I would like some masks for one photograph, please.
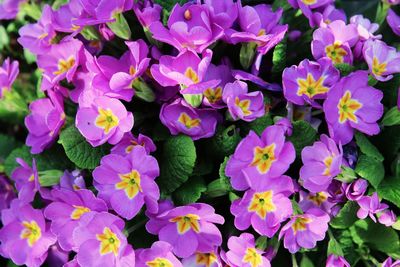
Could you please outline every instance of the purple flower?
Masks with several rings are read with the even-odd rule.
[[[235,266],[248,267],[248,266],[255,267],[270,267],[271,265],[268,259],[263,255],[265,252],[256,248],[255,245],[254,235],[247,233],[242,233],[239,237],[231,236],[228,241],[228,246],[229,250],[226,254],[227,263],[231,266]]]
[[[68,261],[69,255],[69,253],[63,250],[59,247],[58,243],[55,243],[57,244],[51,246],[48,251],[48,255],[46,261],[46,263],[50,266],[61,266],[65,267],[65,265]]]
[[[318,62],[310,61],[306,59],[300,62],[299,66],[293,66],[284,70],[282,80],[283,78],[283,90],[285,98],[289,101],[297,105],[303,105],[307,103],[315,107],[321,107],[319,103],[316,102],[317,99],[325,99],[327,93],[330,89],[340,78],[340,73],[332,64],[330,60],[326,58],[322,58]]]
[[[224,219],[221,215],[215,214],[215,209],[206,204],[200,203],[196,203],[194,204],[168,209],[151,218],[146,225],[146,229],[150,233],[158,235],[160,240],[170,243],[173,247],[173,253],[179,257],[185,258],[196,252],[201,252],[206,253],[214,251],[215,246],[220,246],[222,242],[221,234],[217,227],[213,224],[224,224]]]
[[[19,62],[15,60],[16,61],[11,61],[8,57],[3,63],[1,67],[0,68],[0,98],[1,100],[6,92],[6,91],[10,91],[12,85],[17,77],[19,73]]]
[[[278,9],[275,13],[270,5],[262,4],[254,6],[242,6],[240,1],[238,1],[239,9],[239,22],[240,30],[238,31],[231,29],[226,31],[228,41],[234,44],[241,42],[250,42],[255,44],[258,52],[264,55],[275,46],[283,39],[288,27],[287,25],[279,25],[278,23],[284,10]]]
[[[357,202],[360,207],[360,208],[357,213],[357,217],[361,219],[366,219],[364,218],[369,217],[375,222],[376,222],[376,218],[374,215],[379,213],[387,209],[388,205],[380,202],[377,192],[375,192],[370,196],[364,196],[360,198]]]
[[[145,148],[147,154],[151,154],[150,153],[155,151],[156,147],[154,143],[151,138],[145,135],[141,134],[137,135],[139,136],[135,138],[131,132],[126,132],[120,142],[114,146],[111,150],[111,153],[116,154],[118,154],[124,156],[132,151],[134,147],[139,146],[141,146]]]
[[[71,172],[70,172],[66,170],[60,179],[59,185],[54,188],[61,189],[66,189],[72,191],[76,191],[82,189],[86,189],[85,179],[84,179],[79,170],[75,170]]]
[[[306,213],[298,215],[293,216],[290,220],[281,230],[279,235],[279,239],[284,238],[284,247],[289,250],[290,253],[295,253],[301,248],[311,249],[315,247],[317,241],[321,241],[325,238],[325,234],[328,229],[328,223],[330,219],[329,215],[320,209],[316,208],[312,208],[314,209],[309,209]]]
[[[224,102],[227,104],[229,112],[233,119],[236,120],[241,119],[245,121],[252,121],[260,117],[264,116],[265,110],[263,94],[259,91],[248,93],[247,83],[240,81],[236,81],[232,83],[228,83],[225,85],[222,97]]]
[[[291,121],[287,118],[281,118],[275,122],[276,127],[277,126],[280,126],[284,131],[286,136],[291,136],[293,131],[293,126]]]
[[[5,0],[0,3],[0,20],[9,20],[14,19],[17,15],[19,11],[21,5],[28,1],[26,0]]]
[[[157,202],[159,198],[159,190],[157,184],[153,181],[159,174],[159,167],[155,158],[147,154],[144,148],[140,146],[135,146],[130,153],[125,156],[114,154],[107,155],[101,159],[100,166],[93,171],[94,185],[99,192],[98,196],[106,201],[110,208],[114,209],[122,218],[131,219],[140,211],[145,202],[148,210],[153,213],[157,213]]]
[[[124,134],[132,129],[133,125],[133,116],[131,112],[127,112],[125,106],[118,100],[104,96],[100,96],[93,99],[87,106],[79,108],[76,117],[76,126],[89,143],[93,146],[98,146],[107,142],[111,144],[117,144],[122,138]]]
[[[61,32],[72,33],[72,36],[76,35],[82,28],[81,26],[74,24],[75,20],[81,16],[83,12],[83,8],[81,5],[80,0],[71,0],[66,4],[61,6],[58,10],[52,11],[53,15],[52,16],[52,24],[55,30]]]
[[[389,257],[383,262],[381,267],[399,267],[400,265],[400,260],[397,260],[393,262],[392,258],[390,257]]]
[[[158,21],[160,20],[160,16],[162,9],[160,5],[152,3],[152,1],[148,0],[146,0],[142,2],[144,3],[134,1],[133,6],[133,10],[141,25],[148,30],[150,26],[153,22]]]
[[[359,36],[359,39],[355,46],[353,50],[354,56],[357,59],[362,59],[363,50],[365,46],[366,41],[370,40],[381,39],[383,35],[374,35],[374,31],[375,33],[379,28],[379,24],[375,23],[371,23],[371,22],[368,18],[364,18],[362,15],[354,15],[354,16],[350,18],[350,23],[356,25]]]
[[[326,263],[326,267],[350,267],[350,264],[346,261],[344,257],[335,255],[334,254],[330,254],[327,259]]]
[[[386,209],[377,216],[379,216],[378,219],[379,223],[380,223],[388,227],[389,227],[396,223],[397,219],[397,218],[393,211]]]
[[[327,98],[324,103],[323,107],[328,125],[330,136],[338,143],[339,141],[343,145],[347,144],[352,140],[354,133],[354,128],[369,135],[373,135],[379,133],[380,129],[376,121],[383,115],[383,106],[380,102],[383,97],[383,92],[368,85],[368,73],[365,71],[356,71],[341,79],[329,92]]]
[[[60,130],[63,126],[65,122],[66,116],[64,112],[63,96],[53,91],[48,91],[48,98],[38,99],[32,102],[29,106],[31,113],[25,117],[25,124],[29,132],[28,136],[26,140],[26,144],[31,147],[31,153],[36,154],[40,153],[44,150],[52,145],[58,136]]]
[[[388,24],[391,28],[394,33],[399,36],[400,36],[400,16],[399,16],[391,9],[388,10],[388,16],[387,14],[386,20]]]
[[[217,247],[214,251],[208,252],[207,253],[197,252],[190,256],[186,258],[182,259],[182,264],[183,266],[202,267],[222,267],[223,265],[218,253],[218,249]]]
[[[377,40],[370,40],[365,43],[363,51],[365,61],[366,61],[369,67],[370,72],[377,80],[381,81],[385,81],[389,80],[394,76],[390,74],[400,73],[400,53],[398,53],[396,48],[388,46],[384,42]]]
[[[326,191],[332,180],[336,176],[341,172],[342,158],[343,153],[341,145],[337,146],[334,140],[323,134],[320,139],[321,140],[316,142],[311,146],[305,147],[301,153],[303,164],[300,170],[300,178],[303,182],[303,186],[311,192],[316,193],[323,191]]]
[[[182,263],[176,258],[172,252],[173,248],[169,243],[162,241],[157,241],[152,244],[151,248],[145,249],[136,250],[135,267],[146,267],[150,266],[154,267],[159,266],[172,267],[183,267]]]
[[[268,180],[272,178],[280,177],[289,167],[289,165],[295,160],[295,151],[292,142],[285,142],[284,130],[279,126],[269,126],[262,133],[261,138],[252,131],[240,142],[236,149],[234,154],[229,160],[225,169],[226,175],[231,178],[231,183],[234,189],[243,191],[248,189],[249,187],[257,190],[264,180]]]
[[[37,58],[37,63],[39,67],[44,70],[43,77],[49,81],[49,83],[54,85],[65,78],[70,82],[71,82],[77,69],[79,64],[82,59],[83,55],[83,44],[79,41],[75,39],[71,40],[52,45],[50,49],[47,53],[39,55]]]
[[[194,140],[210,137],[214,135],[217,123],[221,118],[220,114],[216,110],[210,109],[195,109],[187,104],[183,99],[176,99],[175,101],[169,104],[164,104],[161,109],[160,114],[160,119],[163,124],[169,129],[172,135],[178,135],[179,133],[183,133],[189,136]]]
[[[223,30],[217,23],[212,20],[209,9],[207,5],[194,4],[189,2],[182,6],[176,4],[170,14],[167,25],[169,29],[166,29],[160,21],[155,21],[150,26],[150,30],[153,35],[153,38],[159,41],[167,43],[182,51],[188,49],[201,54],[205,49],[217,40],[223,35]]]
[[[91,212],[84,215],[79,222],[79,226],[77,226],[73,232],[73,240],[75,245],[74,249],[77,253],[77,263],[81,266],[90,266],[94,267],[109,266],[134,266],[135,256],[133,249],[127,242],[126,237],[122,231],[124,227],[124,221],[118,217],[106,212],[95,213],[97,212]]]
[[[341,9],[336,9],[334,5],[329,5],[319,12],[317,11],[313,13],[311,17],[309,17],[310,26],[313,27],[317,26],[322,27],[328,27],[326,26],[332,22],[332,21],[339,20],[346,22],[347,18],[345,12]]]
[[[75,228],[78,227],[81,217],[88,212],[98,212],[107,211],[107,206],[104,201],[95,197],[93,193],[89,190],[83,189],[75,191],[71,191],[64,189],[59,190],[54,188],[51,193],[54,200],[48,205],[44,211],[44,214],[47,219],[51,221],[51,232],[56,235],[60,246],[64,251],[71,251],[74,245],[72,235]]]
[[[204,4],[209,8],[209,11],[211,15],[211,20],[225,30],[231,27],[236,20],[238,16],[238,5],[231,0],[220,1],[218,0],[204,0]]]
[[[34,209],[31,205],[17,199],[12,202],[10,208],[2,211],[1,216],[3,226],[0,230],[0,254],[6,258],[10,258],[16,265],[26,265],[30,267],[40,267],[46,259],[48,248],[56,242],[56,238],[48,229],[41,210]]]
[[[15,186],[18,191],[18,198],[21,202],[25,202],[29,203],[33,200],[37,191],[39,191],[40,187],[37,169],[36,168],[36,163],[33,159],[31,168],[22,158],[17,158],[16,160],[20,167],[18,167],[12,172],[11,177],[15,182]]]
[[[210,87],[203,91],[204,98],[203,99],[203,104],[218,109],[226,107],[226,105],[223,101],[223,91],[226,84],[234,81],[232,76],[230,66],[223,64],[217,66],[212,64],[210,64],[204,77],[204,81],[220,80],[219,84],[213,87]]]
[[[15,197],[16,199],[16,193],[15,195],[14,189],[12,185],[7,177],[1,174],[0,175],[0,212],[5,209],[9,208],[11,202]]]
[[[345,63],[352,64],[353,56],[350,47],[354,46],[358,40],[358,36],[357,27],[352,24],[346,25],[342,20],[337,20],[327,25],[327,28],[320,28],[316,30],[313,34],[313,40],[311,44],[312,52],[314,58],[318,60],[323,57],[327,57],[331,59],[334,64],[341,63]]]
[[[360,198],[364,196],[365,193],[368,186],[368,182],[366,180],[362,179],[358,179],[346,186],[345,192],[347,199],[351,200],[352,201],[356,201],[360,200]]]
[[[271,238],[278,230],[282,222],[284,221],[292,215],[292,205],[290,199],[288,198],[294,191],[293,183],[290,177],[286,176],[280,176],[282,177],[271,179],[268,183],[264,182],[257,190],[250,189],[246,191],[242,199],[238,199],[233,202],[231,206],[231,212],[235,217],[235,227],[240,230],[246,230],[251,224],[257,233],[267,236]]]

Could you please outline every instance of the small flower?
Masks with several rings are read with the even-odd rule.
[[[389,227],[396,223],[397,219],[397,218],[393,211],[386,209],[378,215],[378,219],[379,223],[380,223],[388,227]]]
[[[355,201],[360,200],[364,195],[368,186],[368,182],[366,180],[362,179],[358,179],[347,185],[347,186],[345,190],[346,197],[350,200]]]
[[[347,21],[347,17],[343,9],[336,9],[334,5],[327,5],[323,10],[319,11],[318,10],[314,12],[311,16],[308,16],[309,21],[311,27],[319,26],[320,27],[326,28],[328,24],[329,24],[334,21],[339,20],[346,22]]]
[[[248,233],[242,233],[239,237],[231,236],[228,241],[228,246],[229,250],[226,254],[227,262],[230,266],[247,267],[247,266],[256,267],[270,267],[271,265],[268,259],[262,255],[266,252],[260,250],[255,247],[255,243],[254,236]]]
[[[145,249],[136,250],[136,258],[135,267],[158,267],[162,266],[167,267],[183,267],[182,263],[176,258],[172,252],[173,248],[169,243],[162,241],[157,241],[152,244],[151,248]]]
[[[350,267],[350,264],[346,261],[344,257],[335,255],[334,254],[330,254],[328,257],[326,264],[326,267]]]
[[[400,36],[400,16],[399,16],[391,9],[388,10],[388,16],[387,14],[386,20],[388,24],[391,28],[394,33],[398,36]]]
[[[289,250],[290,253],[295,253],[301,248],[311,249],[315,247],[317,241],[321,241],[325,238],[325,234],[328,229],[328,223],[330,219],[329,215],[320,209],[316,208],[312,208],[303,214],[293,216],[290,220],[281,230],[279,235],[279,239],[284,238],[284,247]]]
[[[383,115],[383,106],[380,102],[383,97],[383,92],[368,85],[368,74],[364,71],[356,71],[341,79],[329,92],[327,98],[324,103],[323,107],[330,134],[330,135],[335,142],[341,142],[342,145],[348,144],[352,139],[354,134],[354,128],[369,135],[373,135],[379,133],[380,129],[376,121]]]
[[[18,191],[18,198],[21,202],[25,202],[29,203],[34,199],[36,192],[40,190],[40,186],[39,181],[38,174],[36,166],[36,161],[33,159],[31,168],[22,158],[17,158],[16,160],[20,167],[18,167],[13,171],[11,175],[11,179],[15,181],[15,186]]]
[[[128,154],[132,151],[134,147],[139,146],[141,146],[145,148],[147,154],[151,154],[150,153],[155,151],[156,147],[154,143],[151,138],[145,135],[141,134],[138,135],[138,137],[134,137],[131,132],[126,132],[120,142],[114,146],[111,150],[111,153],[116,154],[118,154],[124,156]]]
[[[360,208],[357,213],[357,217],[361,219],[366,219],[364,218],[369,217],[375,222],[376,222],[376,218],[374,215],[379,213],[382,212],[388,208],[388,205],[380,202],[377,192],[375,192],[370,196],[364,196],[357,201],[357,202],[360,207]]]
[[[224,218],[216,213],[211,206],[201,203],[196,203],[190,205],[167,209],[163,212],[153,217],[150,217],[150,221],[146,225],[147,231],[153,234],[157,234],[160,240],[170,243],[173,247],[173,253],[179,257],[185,258],[196,252],[208,253],[214,250],[215,246],[220,246],[222,242],[221,234],[217,227],[213,224],[224,224]],[[155,227],[154,228],[155,224],[160,225]]]
[[[231,183],[234,189],[243,191],[249,188],[257,189],[261,183],[265,180],[279,177],[288,169],[290,164],[295,160],[295,151],[292,143],[288,142],[285,142],[284,130],[279,126],[270,126],[265,129],[260,138],[252,131],[240,142],[236,149],[234,154],[230,159],[227,164],[225,172],[231,179]]]
[[[17,61],[11,61],[10,58],[6,58],[8,59],[5,59],[1,67],[0,68],[0,100],[3,98],[6,91],[10,91],[12,86],[12,85],[16,79],[19,73],[19,62]]]
[[[100,96],[93,99],[91,103],[84,107],[80,107],[76,116],[76,127],[92,146],[98,146],[107,142],[111,144],[117,144],[122,138],[124,134],[132,129],[133,125],[133,116],[131,112],[127,112],[125,106],[118,100],[104,96]]]
[[[332,139],[325,135],[321,135],[320,141],[315,142],[312,146],[305,147],[301,153],[303,165],[300,170],[300,178],[303,182],[303,187],[311,192],[316,193],[327,190],[333,178],[339,174],[341,170],[343,152],[341,146],[338,147]]]
[[[104,199],[111,208],[115,210],[117,214],[127,219],[132,219],[140,210],[145,202],[147,208],[153,213],[157,212],[157,201],[159,198],[159,190],[157,184],[153,181],[159,174],[159,169],[158,164],[155,158],[147,154],[144,148],[140,146],[135,146],[130,153],[125,156],[114,154],[107,155],[101,159],[100,166],[93,171],[94,183],[95,188],[99,191],[99,198]]]
[[[148,0],[146,0],[142,2],[134,2],[133,6],[133,10],[141,25],[148,30],[150,26],[153,22],[158,21],[160,20],[160,16],[162,9],[160,5],[152,3],[152,1]]]
[[[41,210],[34,209],[31,205],[16,199],[11,204],[10,208],[2,211],[2,222],[3,226],[0,230],[0,253],[3,257],[11,259],[17,265],[24,265],[35,267],[41,266],[46,258],[49,247],[56,242],[56,238],[49,230],[46,226],[46,223]]]

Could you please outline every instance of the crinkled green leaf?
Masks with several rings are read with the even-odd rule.
[[[64,148],[65,152],[67,156],[78,168],[85,169],[93,169],[98,166],[102,157],[108,154],[109,150],[109,145],[104,145],[96,147],[92,147],[80,133],[75,126],[72,125],[62,131],[60,135],[59,142]]]
[[[285,38],[284,40],[277,45],[275,47],[273,52],[272,59],[273,66],[271,71],[273,72],[271,73],[279,73],[283,71],[283,70],[286,66],[287,43],[286,39]]]
[[[382,198],[391,202],[400,208],[400,178],[398,177],[386,177],[379,185],[377,189],[378,195]]]
[[[271,114],[267,114],[262,117],[258,118],[257,119],[253,121],[248,123],[244,123],[242,127],[241,128],[246,134],[251,130],[252,130],[259,135],[261,135],[264,130],[269,126],[273,124],[273,121],[270,115]]]
[[[293,122],[293,132],[291,136],[287,138],[288,140],[292,142],[296,150],[296,154],[300,156],[302,149],[306,146],[312,145],[315,140],[316,140],[317,132],[308,122],[300,120],[302,121],[297,121]]]
[[[157,180],[157,182],[160,186],[160,188],[163,192],[167,194],[174,191],[187,181],[189,177],[192,173],[195,165],[196,157],[196,149],[193,141],[190,137],[183,135],[177,136],[172,136],[166,140],[163,146],[161,160],[159,161],[160,165],[160,176]]]
[[[397,106],[393,107],[386,112],[382,121],[382,125],[387,126],[399,125],[400,123],[400,112]]]
[[[221,159],[233,153],[234,152],[237,145],[241,140],[241,138],[239,134],[239,131],[234,127],[236,126],[232,125],[224,129],[225,128],[219,127],[216,133],[210,140],[210,146],[209,151],[212,151],[211,155],[216,158]]]
[[[377,159],[378,161],[382,161],[385,159],[384,158],[378,149],[370,142],[366,136],[359,132],[358,131],[355,135],[355,137],[357,144],[359,147],[362,153],[363,153],[368,156]]]
[[[338,241],[342,250],[344,254],[345,259],[349,262],[351,266],[355,266],[356,264],[360,259],[360,255],[356,251],[356,245],[353,241],[350,230],[339,230],[335,236],[336,240]]]
[[[189,204],[194,203],[201,197],[201,194],[207,190],[207,186],[206,185],[203,178],[199,176],[192,176],[181,186],[173,193],[173,199],[175,204],[178,205],[185,205]]]
[[[358,159],[358,160],[355,171],[358,175],[367,180],[368,180],[373,187],[377,188],[380,183],[384,177],[385,173],[385,170],[383,165],[380,161],[375,158],[365,155],[361,155]]]
[[[358,219],[358,218],[356,214],[359,208],[358,204],[357,203],[352,201],[348,201],[342,208],[336,216],[330,221],[330,225],[334,228],[341,229],[345,229],[353,225]]]
[[[355,67],[346,63],[337,63],[339,64],[335,64],[335,68],[339,70],[341,75],[342,76],[346,76],[348,75],[355,70]]]

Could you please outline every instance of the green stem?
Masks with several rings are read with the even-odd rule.
[[[291,254],[292,262],[292,267],[298,267],[297,261],[295,255],[296,254]]]

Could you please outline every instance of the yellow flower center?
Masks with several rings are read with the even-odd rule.
[[[263,174],[267,173],[271,167],[272,163],[276,160],[274,153],[275,147],[276,146],[274,143],[270,145],[263,148],[258,146],[254,148],[254,157],[251,166],[257,166],[258,171]]]
[[[311,5],[317,3],[318,0],[300,0],[306,5]]]
[[[72,25],[71,29],[72,31],[76,31],[80,29],[82,27],[77,25]]]
[[[84,206],[73,205],[74,209],[75,208],[73,212],[71,213],[71,217],[73,220],[77,220],[81,218],[82,215],[91,211],[90,209]]]
[[[113,252],[116,257],[118,255],[118,251],[121,244],[121,242],[115,233],[111,231],[111,229],[107,227],[105,227],[102,234],[97,234],[96,237],[100,242],[100,254],[103,255]]]
[[[325,163],[323,164],[327,167],[326,168],[323,173],[323,175],[328,176],[332,175],[331,174],[330,172],[332,163],[333,161],[333,157],[331,156],[326,157],[323,161]]]
[[[35,180],[34,174],[32,174],[28,179],[29,182],[31,182]]]
[[[158,257],[154,259],[154,260],[146,262],[146,265],[150,267],[174,267],[174,266],[168,259],[164,258],[163,258]]]
[[[192,83],[197,83],[199,82],[199,78],[196,72],[190,67],[188,67],[185,72],[184,75],[188,78],[194,82]]]
[[[139,145],[144,146],[145,144],[143,141],[142,144],[140,144],[134,140],[132,140],[130,141],[131,145],[127,146],[125,150],[126,153],[128,154],[132,151],[135,146]]]
[[[221,100],[222,98],[222,88],[220,87],[218,87],[214,89],[210,88],[206,89],[203,94],[207,99],[209,102],[213,104]]]
[[[39,40],[43,39],[48,36],[48,32],[47,34],[46,32],[42,34],[37,37]]]
[[[311,219],[303,217],[298,217],[292,225],[291,227],[295,235],[298,231],[303,231],[307,229],[306,225],[312,221]]]
[[[191,129],[191,128],[199,126],[201,121],[199,118],[193,119],[186,113],[184,112],[182,113],[181,113],[178,119],[178,121],[184,125],[187,129]]]
[[[179,234],[183,234],[190,230],[191,229],[197,233],[201,232],[200,231],[200,227],[199,222],[200,218],[198,215],[192,214],[187,214],[184,216],[178,216],[174,218],[170,219],[170,222],[176,222],[177,224],[177,229]]]
[[[20,237],[22,239],[27,239],[27,242],[30,247],[32,247],[41,237],[41,229],[37,223],[35,223],[37,222],[33,220],[29,222],[28,221],[24,221],[23,220],[22,225],[24,228],[21,232]]]
[[[257,35],[257,36],[261,36],[266,35],[266,33],[265,29],[260,29]]]
[[[335,41],[334,44],[325,47],[325,49],[326,55],[336,64],[345,62],[344,61],[344,56],[348,55],[347,54],[347,53],[342,47],[340,42],[339,41]]]
[[[305,95],[311,98],[318,94],[322,94],[328,92],[329,89],[327,87],[323,86],[323,83],[325,79],[325,77],[321,77],[317,80],[315,80],[311,73],[308,73],[306,79],[298,79],[297,81],[299,88],[296,95],[300,96]]]
[[[342,123],[346,122],[348,120],[357,123],[358,119],[355,115],[356,111],[362,107],[362,104],[358,101],[354,99],[351,99],[351,92],[347,90],[343,96],[340,100],[337,107],[338,107],[339,113],[339,122]]]
[[[187,20],[191,20],[192,19],[192,15],[190,10],[188,8],[184,13],[184,18]]]
[[[262,262],[262,258],[255,248],[248,248],[247,247],[246,252],[242,260],[243,263],[247,263],[251,265],[251,267],[256,267],[261,266]]]
[[[328,198],[327,194],[323,192],[319,192],[314,195],[309,195],[308,198],[311,202],[312,201],[315,205],[320,206],[322,206],[320,205],[328,199]]]
[[[255,212],[264,220],[268,212],[274,211],[276,210],[276,206],[274,204],[272,200],[273,194],[273,190],[263,192],[254,194],[249,206],[248,207],[248,211],[251,212]]]
[[[382,74],[386,72],[387,63],[386,62],[380,63],[377,57],[374,56],[373,59],[373,63],[372,70],[373,74],[377,76],[381,76]]]
[[[240,100],[239,97],[236,97],[235,100],[235,105],[241,109],[242,113],[246,116],[250,115],[253,113],[249,110],[251,102],[251,101],[247,99],[243,100]]]
[[[72,56],[67,59],[68,60],[60,59],[58,62],[58,70],[52,73],[55,75],[59,75],[64,73],[71,69],[75,64],[75,58]]]
[[[141,178],[139,172],[135,170],[133,170],[129,173],[125,174],[119,174],[121,181],[122,182],[118,182],[115,186],[116,189],[125,190],[126,196],[130,199],[132,199],[140,192],[138,191],[142,192],[141,183]]]
[[[214,253],[196,253],[196,264],[198,265],[202,265],[208,267],[209,267],[216,261],[217,257]]]
[[[129,70],[129,74],[132,76],[135,75],[136,71],[135,67],[134,66],[130,66]]]
[[[99,108],[98,111],[99,114],[96,119],[95,124],[98,127],[104,129],[104,133],[107,134],[115,127],[117,127],[119,125],[119,121],[118,117],[114,115],[111,109],[107,109]]]

